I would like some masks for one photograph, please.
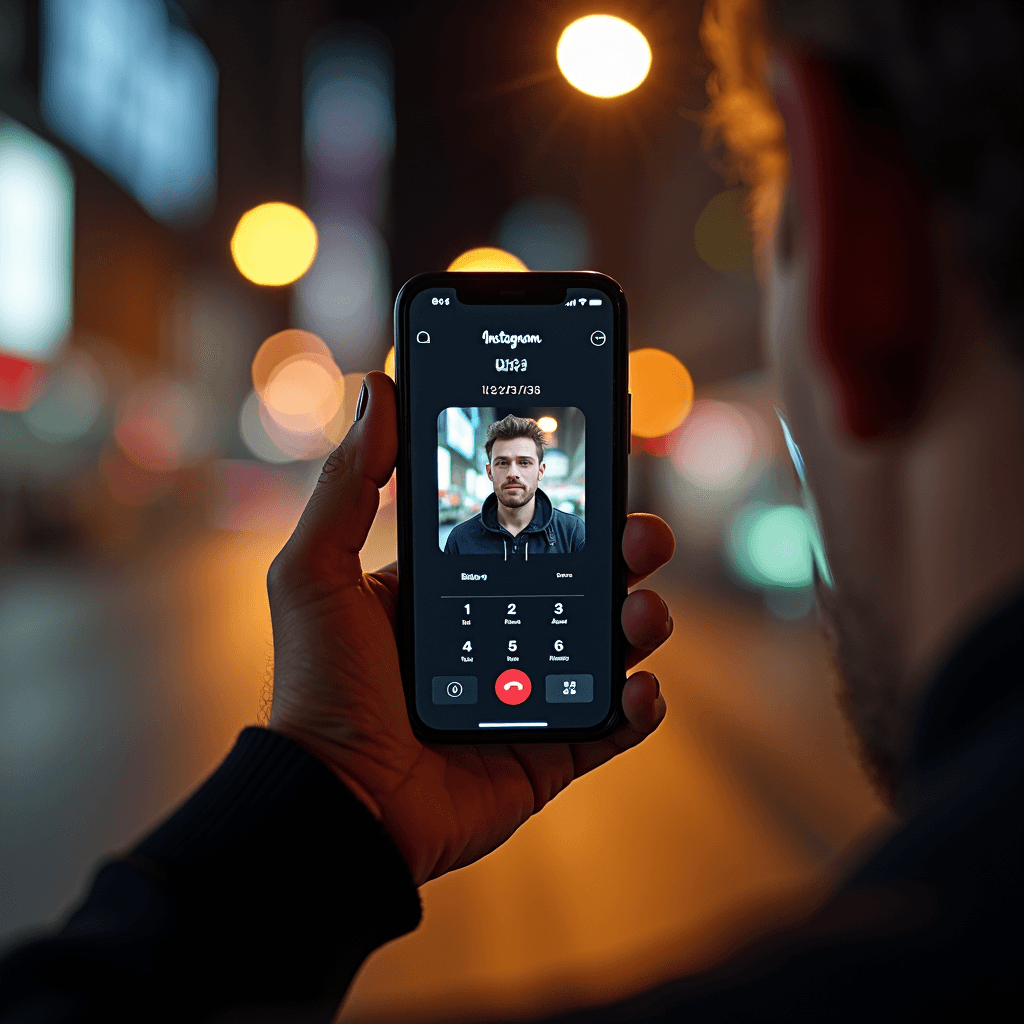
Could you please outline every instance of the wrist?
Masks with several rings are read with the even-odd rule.
[[[270,724],[268,729],[290,739],[301,746],[310,754],[316,758],[336,775],[342,783],[370,812],[378,821],[382,821],[382,811],[376,800],[368,793],[364,787],[335,763],[322,744],[297,731]]]

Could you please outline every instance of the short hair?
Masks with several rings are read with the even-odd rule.
[[[548,445],[543,432],[535,419],[508,414],[503,419],[493,422],[488,428],[486,436],[485,449],[488,463],[490,462],[492,449],[496,440],[510,440],[522,437],[528,438],[534,442],[537,450],[538,462],[542,462]]]
[[[1020,335],[1024,322],[1024,290],[1020,266],[1024,257],[1024,165],[1020,126],[1024,112],[1021,65],[1024,16],[1017,0],[707,0],[701,27],[702,42],[714,68],[707,84],[711,104],[705,116],[705,143],[723,143],[730,176],[751,187],[748,205],[757,244],[765,245],[766,230],[777,210],[788,166],[785,129],[766,84],[767,51],[774,40],[814,51],[828,64],[851,107],[892,125],[936,190],[959,214],[965,259],[978,276],[1018,355],[1024,357]]]

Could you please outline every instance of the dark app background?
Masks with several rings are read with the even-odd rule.
[[[608,717],[612,688],[612,446],[614,425],[614,312],[609,297],[596,288],[570,288],[565,297],[576,305],[461,305],[453,288],[429,288],[413,296],[409,308],[408,370],[411,435],[410,457],[416,709],[425,725],[440,730],[501,731],[518,723],[546,724],[547,729],[593,727]],[[438,548],[437,422],[441,409],[496,405],[505,408],[579,407],[586,419],[586,547],[580,552],[506,561],[499,555],[445,556]],[[494,682],[506,669],[524,672],[533,686],[528,698],[508,706],[497,698]],[[491,335],[535,335],[543,341],[524,345],[485,344],[484,331]],[[575,688],[549,677],[577,678]],[[604,344],[593,344],[595,331],[606,336]],[[449,690],[443,676],[460,683]]]

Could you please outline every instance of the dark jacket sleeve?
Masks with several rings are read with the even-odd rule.
[[[577,518],[572,540],[571,551],[576,552],[582,550],[585,546],[585,526],[583,520]]]
[[[396,846],[376,819],[325,766],[291,740],[261,728],[245,729],[224,763],[182,807],[126,855],[100,868],[84,901],[60,930],[15,949],[0,965],[0,1023],[149,1020],[330,1021],[356,971],[370,951],[418,926],[421,912],[415,885]]]

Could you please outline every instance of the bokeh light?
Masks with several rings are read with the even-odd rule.
[[[705,491],[724,492],[736,489],[747,478],[754,459],[756,437],[750,421],[737,407],[726,402],[703,399],[694,403],[692,411],[677,434],[670,455],[672,463],[682,477],[699,489]]]
[[[232,256],[240,272],[255,284],[277,286],[291,284],[307,272],[316,257],[318,242],[317,231],[311,220],[301,210],[287,203],[273,202],[260,205],[246,212],[239,220],[230,243]]]
[[[295,461],[294,457],[284,453],[277,446],[264,427],[260,414],[260,400],[255,391],[251,391],[243,403],[240,411],[238,425],[241,439],[250,452],[263,461],[270,463],[286,463]]]
[[[297,321],[327,340],[333,352],[348,365],[363,366],[376,356],[378,343],[390,315],[390,273],[387,247],[379,230],[359,217],[334,215],[324,218],[320,225],[320,258],[296,288],[294,313]]]
[[[389,351],[385,359],[384,368],[384,372],[394,381],[396,380],[395,371],[395,350],[393,345],[389,350]]]
[[[646,39],[638,29],[620,18],[608,15],[590,15],[573,22],[563,32],[557,45],[556,60],[563,75],[576,89],[593,96],[607,98],[622,95],[636,89],[648,75],[652,59],[651,49]]]
[[[467,251],[455,258],[447,268],[448,271],[470,271],[475,272],[496,271],[515,272],[528,270],[526,264],[513,254],[496,247],[478,247]]]
[[[307,159],[312,163],[348,178],[364,177],[375,171],[388,160],[394,147],[395,129],[390,65],[387,56],[368,39],[350,38],[340,40],[330,36],[323,39],[321,45],[312,47],[307,62],[307,79],[305,85],[304,138]]]
[[[189,19],[161,0],[48,1],[40,22],[41,47],[40,108],[50,127],[128,190],[155,218],[192,226],[211,212],[216,198],[217,168],[218,67],[204,43],[184,25]]]
[[[116,445],[104,450],[99,463],[100,474],[106,483],[111,496],[119,503],[131,507],[141,507],[154,504],[169,493],[175,480],[172,473],[141,466]]]
[[[696,221],[694,232],[695,247],[702,260],[715,270],[731,276],[749,278],[753,273],[753,248],[751,232],[743,206],[747,192],[742,187],[722,191],[710,200]]]
[[[206,453],[212,440],[210,418],[198,398],[184,383],[164,378],[154,378],[142,382],[131,389],[119,406],[113,435],[122,453],[135,465],[151,473],[168,473],[196,460]]]
[[[274,370],[260,397],[269,415],[280,425],[290,430],[305,433],[322,429],[334,419],[341,407],[344,397],[344,380],[334,361],[311,355],[289,359]]]
[[[37,401],[22,415],[31,432],[41,440],[53,443],[71,442],[87,434],[97,421],[106,398],[106,389],[101,371],[95,361],[82,350],[72,353],[53,368]]]
[[[693,405],[694,389],[692,378],[683,363],[673,355],[660,349],[645,348],[631,351],[629,355],[629,386],[632,397],[632,434],[642,438],[654,438],[670,433],[682,423]]]
[[[288,361],[298,358],[320,357],[327,360],[332,360],[330,349],[319,337],[311,332],[297,329],[287,329],[270,336],[259,347],[252,363],[252,379],[256,394],[262,395],[275,371]]]
[[[265,404],[261,400],[258,407],[261,423],[269,438],[281,453],[297,460],[314,460],[325,456],[336,446],[327,432],[327,425],[313,430],[306,431],[293,429],[283,424],[271,414]]]
[[[52,358],[66,340],[72,321],[74,202],[73,171],[61,152],[18,123],[0,113],[0,353],[40,363]]]
[[[503,217],[497,230],[496,238],[500,246],[520,258],[527,266],[536,271],[582,270],[588,266],[591,254],[590,232],[582,213],[572,204],[562,199],[542,197],[531,197],[515,204]]]
[[[539,428],[544,432],[549,434],[555,432],[558,427],[557,419],[551,416],[542,416],[537,421]]]
[[[312,332],[291,329],[274,334],[264,341],[253,360],[252,375],[260,425],[269,440],[281,454],[292,459],[314,459],[327,454],[335,445],[343,414],[346,392],[346,382],[325,343]],[[262,439],[254,423],[247,421],[250,438],[246,443],[262,459]],[[242,417],[252,416],[243,406]]]
[[[728,548],[732,568],[745,580],[762,586],[795,588],[809,587],[812,582],[812,529],[807,512],[794,505],[772,506],[753,504],[742,509],[735,518],[730,533]]]
[[[46,377],[46,365],[38,362],[6,354],[0,351],[0,411],[20,412],[29,408],[42,390]]]

